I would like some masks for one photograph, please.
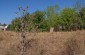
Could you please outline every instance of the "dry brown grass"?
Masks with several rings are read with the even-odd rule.
[[[43,32],[39,33],[27,33],[26,36],[26,41],[25,45],[26,49],[25,55],[85,55],[85,30],[81,30],[83,31],[79,31],[65,32],[52,32],[54,33],[47,32],[41,33]],[[20,39],[20,34],[18,33],[8,31],[4,32],[5,31],[1,32],[0,33],[0,55],[19,55],[20,47],[19,49],[20,45],[19,46]]]

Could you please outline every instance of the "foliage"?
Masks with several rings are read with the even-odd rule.
[[[81,25],[81,21],[79,15],[78,14],[74,9],[70,8],[66,8],[61,11],[61,16],[64,23],[62,24],[65,25],[65,29],[68,30],[72,30],[70,29],[74,30],[79,29],[80,25]]]
[[[56,5],[54,6],[48,6],[45,12],[45,15],[48,20],[48,25],[51,27],[55,27],[53,26],[57,23],[55,22],[56,18],[55,18],[58,8],[58,6]]]
[[[16,18],[9,24],[8,29],[9,30],[15,31],[19,31],[21,24],[21,19],[25,18],[23,19],[25,20],[23,20],[25,24],[25,30],[30,32],[35,31],[33,32],[39,31],[37,32],[49,31],[51,27],[54,27],[54,31],[68,31],[80,29],[85,29],[85,7],[81,8],[77,13],[76,9],[72,8],[65,8],[61,10],[60,11],[58,5],[54,5],[56,6],[49,6],[44,10],[46,11],[40,11],[38,10],[32,13],[33,14],[25,13],[26,14],[22,17]]]
[[[80,16],[83,23],[82,24],[82,25],[85,30],[85,7],[84,7],[80,10],[79,14],[80,12]]]
[[[21,24],[20,26],[21,22],[21,19],[19,18],[14,19],[11,23],[11,25],[10,23],[7,29],[10,30],[16,31],[20,31]]]
[[[44,16],[45,16],[45,13],[41,11],[37,11],[33,13],[33,23],[35,27],[38,31],[45,31],[47,28],[47,23]]]

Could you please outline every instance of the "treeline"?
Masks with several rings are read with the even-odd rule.
[[[38,10],[31,14],[27,13],[22,17],[18,17],[13,20],[12,21],[9,25],[8,28],[8,30],[15,31],[20,31],[21,23],[21,19],[23,18],[25,25],[24,27],[26,31],[33,32],[38,32],[36,31],[41,32],[46,31],[50,31],[50,28],[53,28],[55,32],[56,31],[73,31],[78,30],[85,29],[85,7],[82,7],[82,8],[78,10],[78,8],[71,8],[67,7],[69,8],[65,8],[61,10],[60,11],[58,5],[54,5],[56,6],[51,6],[47,7],[44,11],[40,11]]]
[[[0,26],[6,26],[8,24],[3,23],[5,24],[0,23]]]

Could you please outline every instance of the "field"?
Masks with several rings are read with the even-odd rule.
[[[53,33],[47,32],[33,33],[26,33],[26,41],[25,45],[26,49],[25,55],[85,55],[85,30],[80,30],[82,31],[77,30],[79,31],[64,32],[51,32]],[[0,55],[19,55],[20,49],[20,33],[13,32],[7,31],[0,31]]]

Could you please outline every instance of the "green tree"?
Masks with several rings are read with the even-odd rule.
[[[45,11],[45,16],[47,20],[49,28],[53,27],[54,28],[55,23],[56,25],[56,20],[55,22],[56,18],[55,17],[57,13],[59,7],[57,6],[59,5],[54,5],[56,6],[48,6],[46,10]]]
[[[22,17],[16,18],[13,20],[12,21],[10,25],[9,23],[8,30],[16,31],[20,31],[21,23],[23,21],[25,25],[24,28],[25,31],[31,31],[32,27],[32,20],[31,15],[27,13],[28,14],[26,14]]]
[[[15,18],[17,19],[12,20],[11,24],[9,24],[7,29],[13,31],[20,31],[21,24],[20,26],[21,22],[21,19],[19,18]]]
[[[85,7],[84,7],[80,10],[79,14],[80,12],[80,16],[82,21],[82,28],[84,28],[85,30]]]
[[[63,29],[63,23],[64,23],[60,15],[58,14],[56,14],[56,15],[53,20],[54,20],[55,24],[54,25],[54,30],[57,31],[62,31]]]
[[[78,13],[74,10],[76,9],[68,8],[64,8],[61,12],[61,16],[64,22],[63,25],[65,26],[65,30],[69,30],[70,32],[71,29],[74,30],[78,29],[80,27],[81,23],[81,21],[79,17],[78,18]]]
[[[36,11],[32,14],[33,16],[33,20],[34,28],[38,31],[45,31],[47,26],[46,25],[45,17],[43,16],[45,16],[44,12],[40,11]]]

